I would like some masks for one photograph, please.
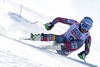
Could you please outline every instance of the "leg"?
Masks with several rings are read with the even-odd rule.
[[[56,50],[57,52],[58,53],[62,55],[66,55],[67,56],[74,51],[79,49],[83,44],[83,41],[81,40],[76,40],[72,42],[65,42],[64,46],[65,45],[64,47],[66,48],[62,50]]]
[[[31,39],[34,41],[54,41],[58,43],[63,43],[65,40],[64,36],[62,35],[49,34],[42,34],[44,33],[40,34],[35,34],[34,36],[31,32]]]
[[[42,36],[41,41],[55,41],[57,43],[63,43],[65,39],[63,35],[59,35],[51,34],[41,34],[41,38]]]
[[[34,34],[36,35],[31,34],[31,39],[34,41],[54,41],[53,45],[52,46],[48,46],[44,47],[44,48],[56,50],[64,50],[65,48],[64,41],[65,43],[65,37],[62,35],[49,34],[45,34],[41,33],[43,34]]]
[[[78,49],[83,45],[83,41],[81,40],[75,40],[71,42],[66,42],[65,44],[67,52],[68,51],[74,51]]]

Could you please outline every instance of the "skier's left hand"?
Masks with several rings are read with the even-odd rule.
[[[51,23],[48,23],[44,24],[44,25],[47,30],[51,30],[52,29],[54,25],[50,22]]]
[[[84,60],[85,59],[87,54],[86,55],[85,51],[83,51],[78,54],[79,58]]]

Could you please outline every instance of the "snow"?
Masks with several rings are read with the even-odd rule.
[[[100,37],[98,29],[100,29],[98,21],[99,21],[99,8],[100,4],[99,3],[100,1],[98,0],[92,1],[86,0],[82,1],[78,0],[78,2],[77,2],[73,0],[51,0],[50,1],[44,0],[29,0],[31,1],[25,0],[0,0],[0,67],[99,67],[100,65],[100,60],[99,55],[100,57],[99,50],[99,39],[100,41],[99,35]],[[66,56],[62,56],[56,53],[55,51],[47,50],[40,48],[40,46],[50,45],[53,43],[51,42],[43,42],[35,41],[37,42],[30,41],[26,41],[19,39],[22,37],[29,37],[30,32],[35,33],[48,33],[61,34],[65,32],[67,28],[69,27],[65,25],[60,23],[56,24],[54,28],[52,30],[48,31],[44,28],[43,24],[51,21],[56,17],[61,17],[72,18],[77,20],[79,21],[85,16],[89,16],[93,18],[94,22],[93,27],[90,32],[92,36],[92,42],[90,54],[89,54],[86,59],[87,63],[82,60],[78,58],[77,54],[83,50],[84,50],[84,46],[80,49],[74,52],[67,57]],[[21,4],[23,4],[23,6],[21,14],[20,13]],[[35,23],[33,22],[37,22],[39,23],[31,24],[29,23]],[[62,30],[61,28],[62,26]],[[59,32],[58,30],[59,28]]]

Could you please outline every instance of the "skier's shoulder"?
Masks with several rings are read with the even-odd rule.
[[[80,24],[77,20],[69,19],[69,20],[72,24],[73,25],[79,25]]]
[[[80,23],[78,21],[74,20],[74,23],[73,21],[72,26],[79,26]]]
[[[80,23],[76,20],[72,19],[67,19],[67,22],[71,23],[71,25],[75,24],[79,24]]]

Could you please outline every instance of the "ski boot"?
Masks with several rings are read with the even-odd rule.
[[[30,34],[31,40],[36,41],[41,41],[41,34],[31,34],[33,33]]]

